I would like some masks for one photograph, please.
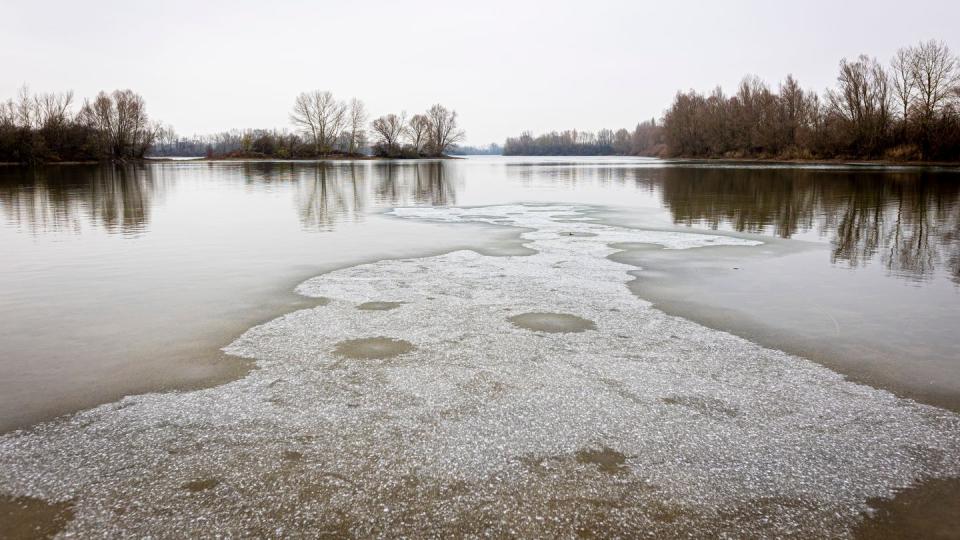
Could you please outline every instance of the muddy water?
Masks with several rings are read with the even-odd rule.
[[[319,268],[342,268],[300,286],[301,304],[265,308],[262,320],[303,307],[246,333],[227,350],[260,368],[233,383],[197,392],[133,397],[0,440],[5,508],[20,508],[18,526],[55,526],[79,533],[154,534],[174,527],[203,535],[209,525],[241,534],[327,530],[351,535],[493,532],[551,535],[657,531],[664,535],[804,532],[818,536],[894,532],[906,522],[913,531],[937,519],[921,517],[927,492],[956,496],[957,416],[851,383],[811,363],[669,316],[625,291],[645,276],[682,276],[660,281],[661,290],[680,289],[710,272],[683,277],[677,268],[728,265],[727,254],[768,262],[782,253],[809,255],[791,276],[796,283],[754,310],[762,316],[804,294],[835,270],[859,276],[879,267],[881,279],[869,278],[873,288],[889,295],[896,285],[920,292],[952,283],[950,220],[956,203],[947,187],[907,197],[904,185],[932,182],[922,175],[881,186],[899,197],[871,202],[875,225],[857,230],[854,239],[885,230],[891,200],[916,215],[918,201],[934,204],[920,223],[925,262],[832,246],[844,229],[826,214],[839,201],[812,172],[772,174],[799,187],[792,221],[779,214],[780,202],[744,220],[718,202],[714,223],[682,218],[675,189],[681,181],[648,162],[519,163],[508,161],[449,164],[437,189],[368,183],[333,205],[309,205],[301,233],[337,237],[344,228],[384,220],[372,235],[388,237],[414,223],[427,235],[455,230],[470,243],[487,244],[486,255],[463,251],[433,258],[411,253],[370,265],[330,262],[336,255],[324,249]],[[938,370],[948,396],[953,365],[930,360],[950,349],[943,328],[952,321],[951,297],[940,289],[936,296],[903,293],[879,303],[909,313],[926,333],[890,332],[897,326],[878,317],[831,366],[846,374],[865,363],[876,387],[892,387],[888,364],[870,364],[871,349],[929,340],[926,350],[907,347],[915,366]],[[382,217],[377,209],[406,200],[429,204],[475,204],[512,198],[533,200],[581,199],[620,206],[618,220],[641,222],[647,231],[590,225],[593,208],[488,207],[436,214],[415,210]],[[247,170],[254,199],[289,196],[302,165],[272,171]],[[16,234],[60,235],[58,211],[50,212],[51,230],[23,230],[46,199],[16,193]],[[136,242],[162,228],[118,232],[81,196],[74,220]],[[190,234],[171,234],[187,252],[208,249],[213,220]],[[874,235],[886,254],[917,225]],[[246,209],[228,230],[249,223],[273,232],[271,211],[261,223]],[[349,246],[357,237],[341,235],[342,244],[296,244],[291,260],[313,252],[306,247]],[[412,177],[415,167],[377,174],[377,164],[356,177]],[[177,369],[159,353],[125,361]],[[536,250],[519,248],[515,235],[487,225],[514,226]],[[721,288],[746,267],[738,261],[710,288]],[[746,211],[736,174],[728,175],[740,212]],[[732,309],[749,294],[743,289],[720,304]],[[643,270],[617,264],[617,257],[635,256]],[[145,469],[154,473],[147,484],[128,475]],[[132,335],[142,320],[116,320]],[[186,523],[168,510],[186,504],[180,516],[204,519]],[[700,172],[692,172],[692,186],[710,186]],[[831,312],[834,335],[848,323]],[[687,224],[723,235],[688,234]],[[797,319],[798,329],[812,328],[815,343],[819,326]],[[867,319],[876,303],[853,306]],[[282,242],[267,233],[257,249]],[[247,252],[244,267],[267,258]],[[908,381],[897,393],[908,395],[918,387]],[[234,278],[223,280],[225,290],[243,283]],[[75,285],[97,289],[80,274]],[[693,321],[711,309],[690,309]],[[281,275],[295,267],[278,264],[273,270]],[[608,245],[631,247],[618,256]],[[210,315],[193,319],[208,329]],[[827,171],[845,178],[862,172]],[[96,298],[109,307],[113,295]]]
[[[199,388],[237,378],[250,370],[251,364],[223,356],[219,349],[250,327],[286,312],[315,305],[292,291],[298,283],[321,272],[379,258],[429,254],[470,247],[492,254],[524,252],[514,234],[488,226],[453,229],[384,218],[379,212],[393,204],[448,203],[455,201],[454,183],[442,176],[437,164],[400,168],[298,166],[277,164],[168,164],[129,168],[63,167],[35,170],[3,168],[0,173],[0,365],[0,432],[29,425],[37,421],[147,391]]]

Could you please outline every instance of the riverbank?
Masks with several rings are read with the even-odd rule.
[[[37,163],[0,162],[0,166],[14,167],[19,166],[25,167],[65,165],[131,164],[156,163],[209,162],[288,162],[299,163],[343,161],[406,161],[429,160],[451,160],[466,159],[462,156],[449,155],[437,156],[403,157],[388,157],[359,155],[357,156],[329,156],[313,158],[284,158],[253,156],[244,157],[236,156],[227,157],[175,156],[146,157],[141,159],[93,161],[53,161]]]
[[[525,158],[552,158],[567,157],[572,159],[581,158],[593,159],[598,158],[641,158],[654,159],[664,163],[677,164],[731,165],[800,166],[832,166],[855,167],[904,167],[921,168],[925,167],[960,168],[960,161],[903,161],[876,159],[846,159],[842,158],[830,159],[797,159],[775,158],[716,158],[670,157],[639,155],[609,155],[605,156],[597,155],[574,156],[550,155],[522,155],[504,154],[505,157]]]
[[[830,159],[792,159],[770,158],[694,158],[672,157],[670,158],[661,158],[667,163],[690,164],[767,165],[802,166],[837,166],[860,167],[913,167],[918,168],[927,167],[960,168],[960,161],[902,161],[878,159],[874,160],[866,159],[846,159],[842,158]]]

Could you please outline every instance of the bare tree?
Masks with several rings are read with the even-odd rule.
[[[38,127],[36,124],[35,103],[30,94],[29,87],[25,84],[19,88],[15,108],[18,125],[28,128],[34,128]]]
[[[406,130],[405,113],[401,113],[400,115],[390,114],[380,117],[374,120],[371,126],[377,138],[377,144],[379,147],[379,153],[390,155],[394,155],[399,153],[401,140],[404,135]]]
[[[439,104],[435,104],[427,111],[426,115],[430,123],[429,134],[429,148],[434,155],[442,155],[455,143],[463,140],[465,134],[462,130],[458,129],[457,122],[457,112],[449,110]]]
[[[70,114],[70,110],[73,100],[73,91],[69,91],[61,93],[46,93],[35,96],[35,108],[37,119],[37,125],[45,127],[58,127],[64,125],[68,121]]]
[[[874,150],[887,129],[889,121],[889,80],[881,65],[874,59],[862,55],[854,62],[850,62],[845,59],[841,60],[841,69],[838,78],[839,87],[828,91],[827,98],[833,113],[851,126],[852,144],[869,153]]]
[[[0,102],[0,126],[11,128],[17,125],[17,119],[16,106],[11,98],[4,102]]]
[[[955,89],[960,83],[960,60],[954,56],[946,44],[933,40],[919,44],[914,50],[912,75],[916,86],[916,106],[917,118],[921,132],[921,143],[922,151],[926,155],[930,148],[933,122],[954,99]]]
[[[908,120],[910,108],[915,98],[916,90],[915,68],[916,56],[916,49],[912,47],[905,47],[897,50],[891,64],[891,76],[893,87],[893,94],[897,102],[901,121],[904,128]]]
[[[413,149],[418,155],[422,153],[428,141],[430,131],[431,123],[428,117],[423,114],[417,114],[410,118],[407,128],[407,136]]]
[[[367,121],[367,113],[363,102],[357,98],[353,98],[350,103],[349,112],[349,154],[355,154],[359,148],[364,145],[366,137],[364,127]]]
[[[780,91],[781,116],[783,145],[789,147],[796,145],[802,129],[806,128],[809,119],[806,107],[807,102],[805,98],[805,94],[799,83],[792,75],[788,75],[785,81],[781,84]]]
[[[149,121],[146,111],[145,102],[141,96],[128,89],[115,91],[109,95],[101,91],[93,101],[85,103],[79,116],[80,121],[96,133],[102,152],[114,158],[141,157],[145,154],[155,139],[157,126]]]
[[[315,154],[322,155],[329,153],[341,136],[347,121],[347,109],[345,104],[335,99],[330,91],[315,91],[302,93],[295,99],[295,104],[290,116],[291,122],[301,130],[313,142]]]

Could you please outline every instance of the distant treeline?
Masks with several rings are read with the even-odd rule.
[[[734,95],[728,97],[719,86],[708,95],[695,91],[679,92],[661,121],[641,124],[634,132],[602,130],[596,134],[570,131],[534,137],[528,133],[506,140],[504,154],[639,155],[709,158],[814,159],[853,158],[903,160],[960,161],[960,60],[941,42],[931,41],[900,49],[887,68],[868,56],[842,60],[836,86],[822,94],[802,89],[796,79],[789,75],[776,92],[756,77],[745,77]]]
[[[534,137],[530,132],[521,133],[520,137],[507,139],[503,148],[503,155],[659,155],[664,153],[662,128],[654,119],[640,123],[632,132],[622,128],[615,132],[606,128],[596,133],[583,131],[571,130],[560,132],[552,132]]]
[[[454,145],[449,152],[452,155],[503,155],[503,147],[495,143],[490,143],[489,145],[481,147],[475,146]]]
[[[92,100],[85,100],[79,110],[73,111],[74,96],[72,92],[33,94],[24,86],[16,98],[0,103],[0,162],[37,163],[51,161],[79,161],[142,158],[153,143],[159,126],[149,120],[143,98],[130,90],[117,90],[111,93],[101,92]]]

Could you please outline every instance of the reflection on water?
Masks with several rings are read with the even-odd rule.
[[[22,230],[34,234],[68,231],[80,232],[85,221],[97,227],[101,227],[112,233],[136,234],[144,231],[148,223],[151,209],[164,188],[156,179],[151,169],[137,166],[103,166],[99,167],[53,167],[41,169],[11,168],[0,174],[0,204],[4,217]]]
[[[445,206],[456,204],[455,191],[441,162],[425,162],[408,164],[388,163],[372,168],[362,164],[318,164],[307,171],[300,168],[288,170],[288,176],[297,184],[297,206],[304,228],[318,230],[332,230],[338,221],[359,221],[369,208],[372,199],[380,206],[403,206],[421,204]]]
[[[505,163],[506,175],[527,190],[549,182],[558,187],[583,193],[632,188],[635,194],[648,193],[656,204],[669,211],[673,223],[693,227],[799,239],[826,240],[833,244],[829,261],[852,268],[881,263],[893,276],[917,283],[942,275],[960,285],[960,173],[954,170],[892,169],[865,167],[706,166],[596,159],[579,161],[535,159]],[[628,196],[614,204],[630,204]]]
[[[831,261],[856,268],[876,261],[898,277],[919,283],[941,273],[960,285],[960,183],[956,174],[915,171],[848,170],[771,167],[730,168],[639,166],[629,161],[507,163],[500,174],[503,201],[512,199],[525,190],[548,181],[556,187],[584,191],[583,202],[590,202],[590,193],[624,185],[658,199],[676,224],[790,238],[820,238],[832,243]],[[12,168],[0,172],[0,207],[4,219],[30,234],[70,231],[80,232],[85,224],[125,235],[144,233],[149,227],[151,209],[161,202],[165,191],[181,178],[186,167],[194,179],[228,182],[241,178],[246,184],[262,190],[280,184],[295,187],[295,206],[305,231],[333,231],[339,222],[359,222],[371,210],[392,206],[457,204],[457,187],[470,167],[454,162],[428,161],[424,162],[340,162],[326,163],[258,162],[86,167]]]
[[[777,239],[747,255],[718,250],[700,253],[638,254],[646,297],[662,305],[684,300],[682,316],[761,341],[755,324],[783,321],[769,347],[788,348],[852,374],[851,365],[863,365],[886,388],[903,379],[906,394],[928,398],[931,381],[938,383],[935,403],[959,404],[960,375],[952,333],[960,316],[960,172],[892,169],[697,166],[624,158],[480,158],[463,160],[326,162],[194,162],[39,168],[0,167],[0,430],[41,416],[108,401],[126,393],[168,387],[173,372],[189,385],[208,376],[197,355],[216,365],[215,352],[243,330],[301,300],[284,296],[301,280],[326,270],[378,258],[396,258],[468,247],[504,252],[512,233],[486,227],[465,228],[399,220],[378,214],[389,207],[420,205],[476,206],[521,202],[557,202],[615,206],[627,222],[661,228],[706,228],[813,242]],[[732,326],[731,308],[739,309],[743,326]],[[755,257],[746,269],[739,256]]]
[[[789,238],[812,231],[832,242],[832,261],[858,267],[876,259],[895,275],[910,280],[930,279],[939,270],[960,285],[960,185],[956,176],[921,172],[860,172],[799,169],[731,169],[665,168],[642,180],[650,185],[662,186],[663,201],[677,223],[715,229],[728,227],[741,232],[768,234]]]
[[[22,230],[37,234],[48,232],[81,231],[84,222],[112,233],[132,234],[141,233],[148,229],[151,208],[160,202],[165,187],[177,181],[178,170],[167,166],[134,165],[122,166],[105,165],[90,167],[52,167],[44,169],[13,168],[0,172],[0,205],[4,218]],[[269,162],[209,163],[195,165],[201,177],[216,181],[232,181],[240,177],[246,184],[261,188],[277,184],[294,185],[296,192],[296,207],[305,230],[332,231],[339,222],[362,221],[363,215],[375,207],[414,205],[456,205],[456,191],[450,180],[451,174],[439,160],[413,163],[321,163]]]

